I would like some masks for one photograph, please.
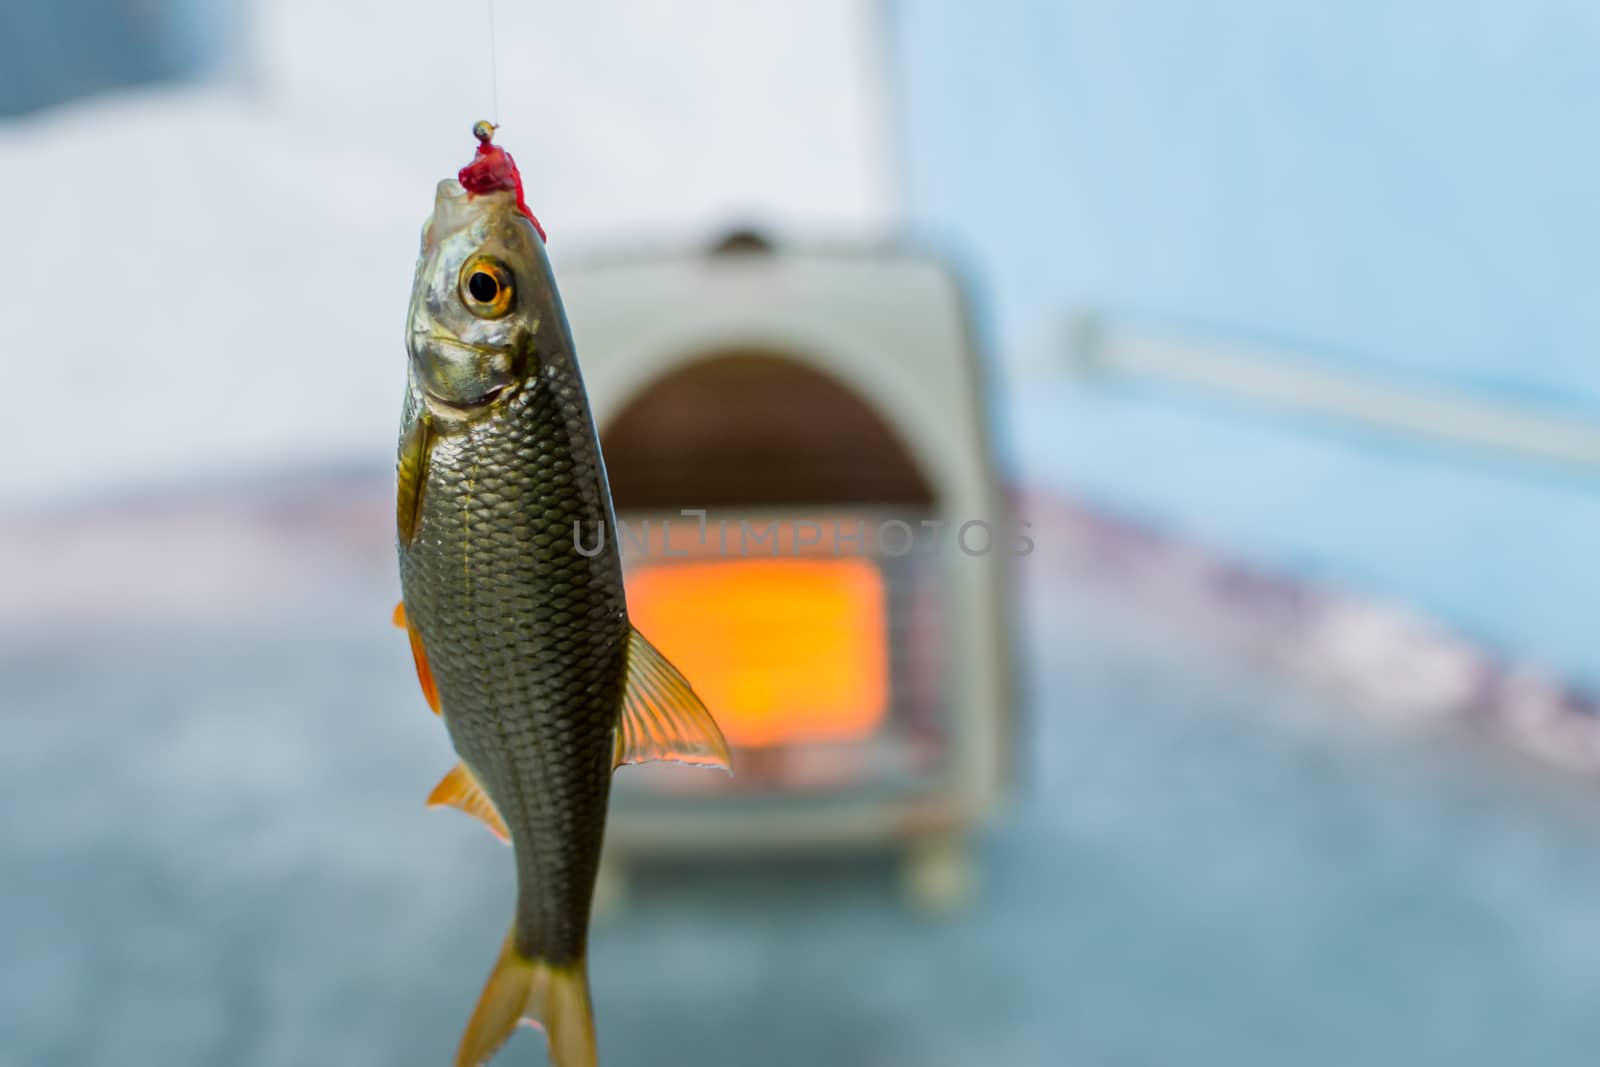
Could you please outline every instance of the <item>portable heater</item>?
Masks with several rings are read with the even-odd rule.
[[[1027,548],[1010,521],[991,458],[982,379],[960,284],[938,260],[904,253],[833,254],[774,252],[753,235],[739,235],[707,254],[593,263],[563,269],[563,294],[582,355],[616,505],[631,614],[636,624],[690,679],[724,728],[734,755],[735,776],[639,766],[618,776],[607,851],[610,868],[636,854],[876,845],[907,848],[909,886],[918,900],[935,905],[959,897],[968,878],[962,840],[993,806],[1005,776],[1010,732],[1008,581],[1012,560]],[[574,531],[580,551],[599,531]]]

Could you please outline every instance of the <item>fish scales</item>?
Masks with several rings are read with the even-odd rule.
[[[517,847],[520,892],[516,926],[520,952],[562,963],[581,953],[609,795],[612,732],[623,687],[628,624],[615,536],[606,536],[604,550],[589,557],[575,550],[575,523],[587,530],[610,514],[609,498],[575,364],[561,352],[539,352],[539,383],[513,397],[502,417],[439,431],[423,486],[415,539],[401,562],[407,599],[419,602],[419,627],[443,700],[443,715],[454,746],[501,813]]]

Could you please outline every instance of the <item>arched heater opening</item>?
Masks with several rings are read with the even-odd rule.
[[[616,508],[645,510],[693,507],[895,506],[931,510],[935,502],[932,487],[895,432],[865,399],[838,381],[798,361],[767,352],[741,351],[717,354],[684,367],[650,386],[607,423],[603,445]]]
[[[602,443],[614,499],[634,621],[687,675],[717,716],[735,750],[738,774],[731,784],[717,776],[635,773],[636,789],[812,792],[922,785],[942,767],[949,734],[945,725],[939,555],[930,523],[939,512],[933,484],[892,425],[858,392],[798,359],[770,351],[739,350],[711,353],[651,383],[602,426]]]

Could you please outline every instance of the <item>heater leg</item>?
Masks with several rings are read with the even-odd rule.
[[[949,914],[970,902],[976,887],[976,871],[964,833],[948,833],[927,836],[911,843],[903,860],[902,875],[902,891],[908,904],[915,910],[931,915]]]
[[[593,921],[601,922],[617,916],[626,905],[627,893],[627,877],[623,863],[613,855],[605,855],[602,860],[597,877],[591,910]]]

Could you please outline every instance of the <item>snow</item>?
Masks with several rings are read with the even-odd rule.
[[[782,235],[877,235],[891,223],[882,80],[869,8],[842,0],[800,5],[711,0],[665,5],[629,0],[582,4],[497,4],[495,63],[490,64],[488,5],[409,0],[382,5],[286,0],[252,7],[239,68],[209,85],[123,93],[0,125],[0,183],[14,203],[0,279],[8,336],[6,365],[14,460],[0,467],[0,511],[19,511],[201,477],[316,460],[389,462],[400,388],[403,318],[418,234],[436,183],[470,158],[472,122],[494,111],[496,68],[503,143],[517,155],[555,260],[622,243],[701,242],[731,223],[758,219]]]

